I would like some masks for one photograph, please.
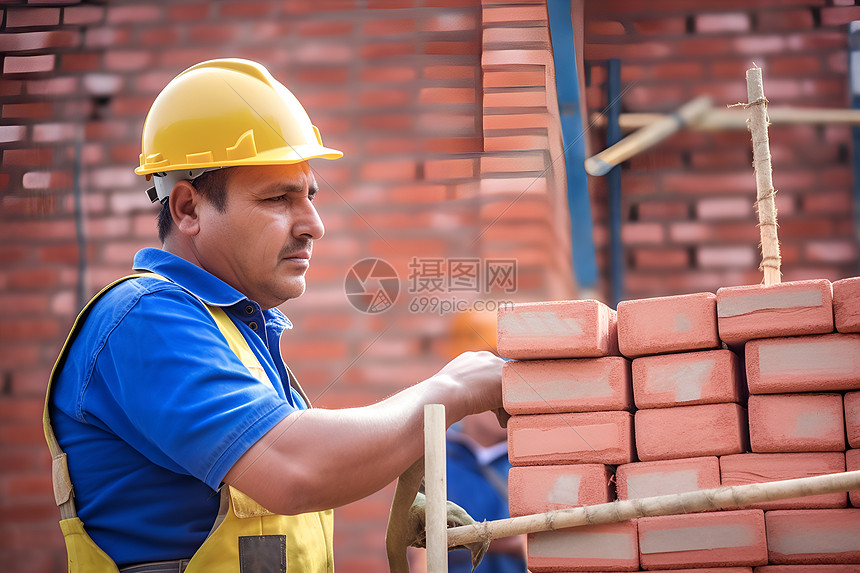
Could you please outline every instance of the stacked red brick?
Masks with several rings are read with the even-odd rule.
[[[620,302],[617,313],[594,300],[527,304],[499,313],[499,349],[503,356],[518,359],[505,366],[505,405],[510,413],[510,503],[513,516],[561,508],[708,488],[837,472],[846,468],[846,427],[851,448],[860,440],[860,335],[860,296],[860,278],[830,284],[827,280],[794,282],[770,287],[737,287],[706,293]],[[769,573],[787,573],[821,566],[820,572],[852,570],[860,561],[860,509],[848,508],[847,494],[829,494],[757,505],[745,509],[645,518],[619,525],[581,528],[529,536],[529,566],[532,571],[626,571],[688,568]],[[848,450],[848,469],[860,469],[860,457]],[[749,377],[749,415],[744,374]]]
[[[852,409],[860,388],[860,308],[857,296],[860,284],[856,278],[831,283],[826,280],[795,281],[778,285],[724,288],[717,291],[720,336],[727,344],[744,346],[748,389],[751,454],[721,458],[722,483],[728,485],[830,473],[847,469],[860,469],[853,447],[860,445],[856,434],[860,419]],[[806,569],[813,564],[831,564],[840,571],[860,562],[860,499],[853,497],[854,508],[849,508],[847,494],[832,494],[764,504],[769,563]],[[846,433],[853,438],[846,444]]]
[[[611,466],[629,463],[635,459],[633,436],[633,405],[629,360],[619,355],[615,311],[594,300],[522,304],[499,312],[498,346],[500,355],[518,360],[506,363],[503,374],[505,408],[513,415],[509,423],[509,457],[514,466],[509,475],[511,516],[517,516],[570,506],[607,502],[615,498]],[[637,523],[629,522],[529,535],[528,567],[533,572],[613,569],[621,571],[636,571],[639,567]]]

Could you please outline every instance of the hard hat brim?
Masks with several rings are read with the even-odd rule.
[[[326,159],[333,160],[343,157],[343,152],[335,149],[317,145],[299,145],[286,148],[275,149],[261,153],[255,157],[233,160],[187,163],[154,167],[146,167],[142,166],[135,169],[135,173],[139,175],[146,175],[161,172],[181,170],[188,170],[212,167],[223,167],[289,164],[300,163],[312,159]]]

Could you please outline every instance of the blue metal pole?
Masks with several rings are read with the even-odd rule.
[[[580,109],[580,92],[578,84],[570,0],[548,0],[547,4],[553,57],[556,79],[556,87],[562,132],[567,184],[567,192],[571,226],[572,254],[574,272],[578,286],[585,289],[595,289],[597,281],[597,271],[592,232],[592,219],[587,177],[584,167],[585,154],[583,120]]]
[[[615,165],[606,176],[607,180],[610,227],[610,270],[611,292],[611,305],[614,309],[623,298],[624,268],[623,251],[621,237],[621,165]],[[607,63],[607,96],[608,100],[607,127],[607,148],[621,140],[621,130],[619,125],[621,84],[620,74],[621,66],[619,59],[610,59]]]
[[[856,20],[849,23],[849,71],[852,109],[860,109],[860,20]],[[852,127],[854,170],[853,203],[855,242],[860,246],[860,127]],[[858,263],[858,273],[860,273],[860,263]]]

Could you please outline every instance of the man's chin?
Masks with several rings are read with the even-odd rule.
[[[286,285],[282,292],[282,298],[284,302],[300,297],[306,291],[306,282],[302,276],[301,280],[295,280]]]

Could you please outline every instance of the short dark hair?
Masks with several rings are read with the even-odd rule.
[[[227,201],[227,169],[222,168],[204,173],[191,182],[202,196],[212,203],[219,212],[225,212]],[[157,225],[159,241],[163,243],[172,230],[173,224],[172,216],[170,212],[168,200],[164,199],[158,216]]]

